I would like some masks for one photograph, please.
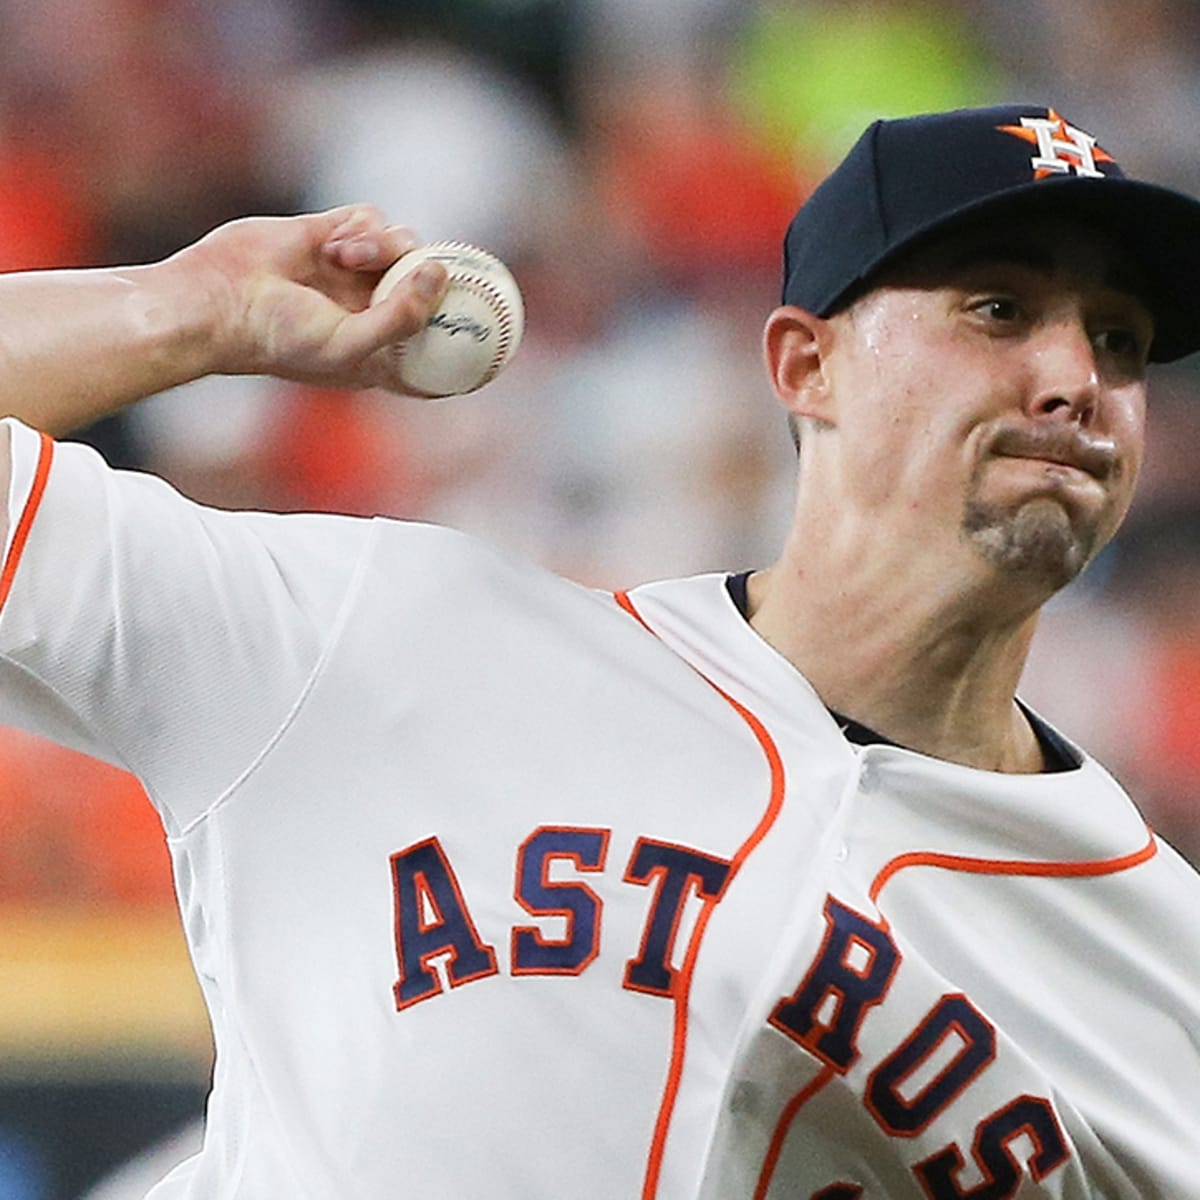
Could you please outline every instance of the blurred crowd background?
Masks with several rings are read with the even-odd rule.
[[[159,472],[191,496],[217,505],[375,513],[453,523],[588,583],[614,588],[669,574],[767,565],[782,534],[790,500],[792,450],[760,365],[760,326],[777,299],[780,234],[799,202],[873,117],[993,102],[1047,102],[1090,132],[1132,172],[1200,194],[1200,6],[1185,0],[0,0],[0,270],[149,261],[169,254],[227,218],[369,200],[425,237],[478,241],[510,262],[528,300],[527,341],[511,367],[484,393],[441,405],[323,391],[255,379],[214,379],[176,390],[80,434],[118,465]],[[14,731],[0,729],[0,1199],[74,1200],[141,1148],[179,1158],[193,1142],[210,1061],[204,1019],[179,936],[161,830],[132,778]],[[1045,613],[1024,691],[1028,700],[1112,767],[1162,834],[1200,862],[1200,367],[1193,360],[1158,372],[1151,400],[1149,466],[1134,516],[1115,545]],[[137,1196],[136,1169],[90,1196]]]

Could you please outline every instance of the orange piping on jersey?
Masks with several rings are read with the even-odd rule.
[[[53,438],[42,432],[38,461],[32,486],[16,528],[9,553],[0,576],[0,609],[2,609],[11,589],[18,565],[47,484],[54,448]]]
[[[989,859],[929,852],[912,852],[900,855],[888,862],[877,874],[870,888],[870,899],[875,902],[883,888],[900,870],[916,866],[934,867],[967,873],[1043,877],[1091,877],[1115,873],[1137,866],[1155,856],[1158,848],[1154,833],[1150,829],[1148,842],[1141,849],[1126,855],[1102,860],[1045,862]]]
[[[667,1137],[682,1077],[687,1038],[687,1016],[691,982],[704,933],[717,901],[715,897],[705,901],[699,914],[681,967],[674,980],[674,1024],[671,1062],[652,1142],[642,1193],[642,1200],[652,1200],[656,1196]],[[767,807],[755,828],[733,857],[728,878],[721,892],[723,896],[745,861],[764,839],[779,814],[785,790],[785,775],[781,756],[769,732],[757,717],[696,668],[691,668],[734,709],[751,730],[763,751],[770,769],[771,787]],[[613,593],[618,605],[634,618],[650,633],[658,636],[637,610],[626,591]]]
[[[835,1075],[835,1068],[826,1064],[811,1081],[788,1102],[780,1116],[764,1159],[758,1182],[753,1195],[753,1200],[765,1200],[788,1131],[797,1114],[804,1104],[824,1088]]]

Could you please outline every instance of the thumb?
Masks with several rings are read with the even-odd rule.
[[[423,264],[399,281],[387,295],[360,311],[346,314],[330,338],[327,348],[328,355],[336,361],[349,363],[367,358],[385,347],[408,339],[424,328],[446,292],[448,280],[445,266],[431,261]]]

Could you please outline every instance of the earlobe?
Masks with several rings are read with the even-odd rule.
[[[798,418],[810,418],[824,424],[833,424],[833,410],[826,372],[826,356],[832,339],[829,321],[791,305],[777,308],[768,319],[764,332],[764,352],[769,373],[777,397],[791,415]]]

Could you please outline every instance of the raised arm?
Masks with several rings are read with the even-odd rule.
[[[369,306],[370,296],[384,269],[416,243],[410,230],[388,225],[371,206],[350,206],[315,215],[250,218],[228,223],[161,263],[127,268],[17,273],[0,276],[0,416],[13,415],[51,434],[64,434],[149,395],[208,374],[261,374],[338,387],[379,387],[401,392],[386,345],[417,332],[429,317],[445,286],[445,269],[431,262],[412,274],[379,305]],[[9,438],[0,436],[0,489],[9,487]]]
[[[444,285],[441,266],[418,272],[383,303],[368,309],[370,294],[382,271],[415,243],[409,230],[388,226],[370,206],[353,206],[315,215],[242,219],[223,226],[161,263],[129,268],[17,273],[0,277],[0,415],[13,415],[57,435],[111,413],[140,398],[203,375],[260,373],[334,386],[399,388],[383,346],[416,331],[425,322]]]

